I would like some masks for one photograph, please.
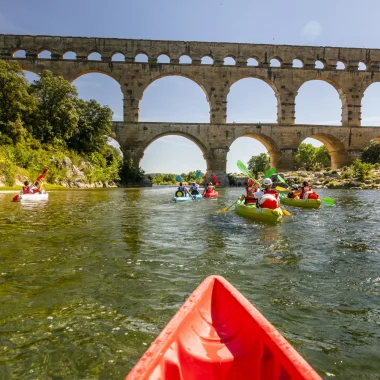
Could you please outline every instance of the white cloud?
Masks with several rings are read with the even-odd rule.
[[[6,18],[5,14],[0,13],[0,33],[5,34],[30,34],[28,31],[18,26],[10,20]]]
[[[309,41],[313,41],[317,39],[317,37],[319,37],[321,33],[322,27],[320,23],[316,21],[310,21],[302,28],[301,32],[301,36],[305,37],[305,39]]]

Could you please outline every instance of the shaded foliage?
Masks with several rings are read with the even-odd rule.
[[[362,161],[364,162],[373,164],[380,163],[380,142],[377,142],[373,140],[372,139],[370,143],[364,150],[362,156]]]
[[[311,144],[302,143],[299,147],[295,157],[295,164],[296,168],[304,168],[307,170],[312,170],[316,168],[320,168],[329,167],[331,163],[331,159],[327,149],[325,146],[316,147]]]

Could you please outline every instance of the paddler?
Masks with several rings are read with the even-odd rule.
[[[198,195],[199,193],[199,188],[198,190],[199,185],[195,182],[193,182],[192,185],[191,185],[189,190],[190,190],[191,195]]]
[[[254,193],[256,193],[260,190],[253,180],[254,179],[249,178],[247,182],[247,187],[245,188],[246,192],[246,195],[242,195],[240,199],[245,201],[245,204],[256,204],[257,202],[257,198],[255,198]]]
[[[300,199],[318,199],[319,197],[312,189],[308,181],[303,181],[303,185],[301,188]]]
[[[188,190],[183,184],[181,181],[179,184],[179,186],[176,193],[179,191],[183,192],[182,193],[182,197],[185,197],[187,192],[190,196],[191,195]]]
[[[276,190],[271,189],[272,185],[273,184],[271,179],[266,177],[263,181],[263,185],[264,189],[255,193],[254,192],[254,197],[258,199],[258,201],[257,206],[261,208],[275,209],[279,207],[278,194]]]
[[[214,190],[214,186],[213,186],[212,182],[209,182],[205,188],[203,192],[203,195],[207,194],[211,194]]]
[[[22,194],[32,194],[33,192],[33,185],[28,182],[30,181],[26,181],[25,180],[24,185],[22,188]]]

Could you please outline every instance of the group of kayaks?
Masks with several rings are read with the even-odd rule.
[[[185,195],[177,196],[178,195],[179,195],[177,191],[175,195],[172,199],[176,202],[185,202],[195,200],[204,199],[202,198],[217,199],[218,197],[218,192],[214,190],[213,192],[209,193],[202,194],[198,194],[190,195],[186,193]]]

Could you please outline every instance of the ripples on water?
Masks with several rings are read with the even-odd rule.
[[[240,193],[240,189],[222,189],[218,200],[204,200],[178,204],[170,202],[174,189],[146,189],[51,192],[48,204],[22,204],[10,202],[12,194],[0,194],[0,379],[122,379],[196,286],[209,274],[219,274],[225,277],[247,297],[280,331],[324,378],[349,379],[380,379],[380,274],[379,193],[375,191],[321,191],[321,196],[335,197],[338,206],[311,210],[288,208],[294,214],[279,225],[258,224],[235,215],[232,209],[228,214],[215,214],[216,210],[231,204]]]

